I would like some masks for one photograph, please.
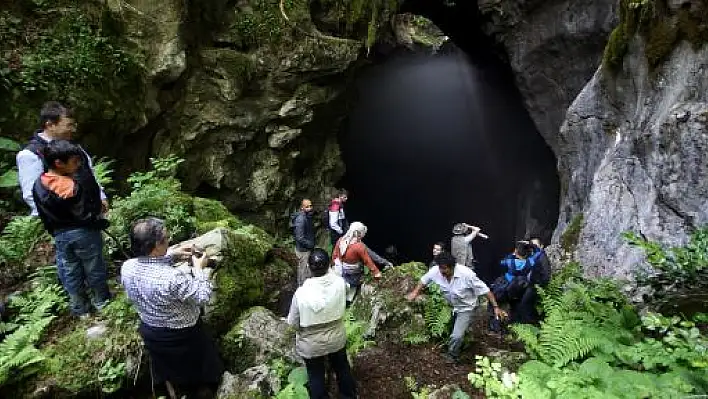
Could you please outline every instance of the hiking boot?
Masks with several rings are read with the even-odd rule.
[[[444,355],[443,353],[443,358],[447,364],[459,364],[459,358],[453,356],[449,353],[445,353]]]

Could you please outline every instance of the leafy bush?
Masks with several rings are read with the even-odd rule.
[[[646,255],[646,262],[649,266],[648,270],[638,272],[636,277],[639,284],[651,288],[653,292],[644,296],[644,301],[656,307],[663,312],[670,312],[683,313],[688,315],[708,310],[708,297],[706,293],[708,289],[708,225],[696,230],[691,236],[687,244],[679,247],[667,247],[659,243],[648,240],[632,232],[627,232],[623,236],[630,244],[643,250]]]
[[[364,336],[367,328],[367,323],[363,321],[358,321],[352,312],[348,309],[345,314],[344,318],[345,322],[345,327],[347,338],[347,343],[346,347],[348,356],[350,359],[354,358],[359,351],[375,344],[375,342],[371,340],[367,340]]]
[[[182,185],[175,177],[179,165],[183,160],[173,156],[165,158],[151,158],[152,169],[146,172],[138,172],[131,174],[128,180],[132,187],[132,191],[129,196],[116,198],[113,202],[109,217],[111,224],[109,231],[111,235],[117,238],[123,248],[128,247],[129,243],[128,235],[132,223],[138,219],[151,216],[163,219],[173,241],[182,241],[188,239],[195,230],[195,222],[192,198],[180,191]],[[110,241],[108,245],[110,253],[116,253],[118,249],[115,242]]]
[[[0,283],[9,285],[16,282],[30,273],[33,266],[28,258],[36,245],[42,241],[50,241],[51,239],[44,229],[40,219],[36,217],[26,216],[15,216],[8,224],[0,235]]]
[[[7,323],[0,322],[0,326],[3,334],[11,333],[0,342],[0,387],[18,382],[40,370],[40,366],[47,359],[36,347],[44,332],[56,316],[67,309],[66,301],[62,288],[55,284],[44,285],[39,283],[33,290],[11,298],[8,307],[13,316]]]
[[[606,280],[588,281],[580,279],[575,264],[569,272],[562,272],[553,279],[548,289],[541,291],[542,306],[547,318],[538,327],[529,325],[514,325],[512,329],[534,359],[523,364],[516,375],[502,370],[501,365],[483,357],[478,357],[476,370],[468,376],[476,387],[484,389],[488,397],[499,398],[531,397],[536,398],[574,397],[593,398],[679,397],[689,394],[705,394],[708,387],[708,340],[692,322],[676,317],[667,318],[657,314],[650,313],[641,318],[620,292],[614,283]]]
[[[292,370],[288,376],[288,384],[280,391],[276,394],[275,399],[305,399],[309,398],[309,394],[305,385],[308,381],[307,372],[304,367],[297,367]]]

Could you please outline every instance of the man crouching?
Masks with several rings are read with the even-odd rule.
[[[191,398],[193,392],[199,397],[211,397],[209,390],[215,390],[221,378],[223,366],[214,343],[207,334],[200,319],[200,307],[208,303],[214,290],[204,269],[208,263],[208,255],[192,256],[192,276],[172,267],[173,260],[191,256],[191,249],[179,248],[172,253],[168,253],[169,235],[162,220],[155,218],[148,218],[135,221],[130,233],[131,250],[136,258],[126,260],[121,269],[121,281],[130,300],[136,308],[141,320],[139,332],[150,355],[153,375],[156,383],[166,382],[170,397],[177,397],[175,390],[183,391]]]

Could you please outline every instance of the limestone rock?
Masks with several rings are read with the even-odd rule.
[[[558,130],[562,123],[566,110],[599,66],[607,39],[617,20],[616,0],[556,0],[550,1],[528,0],[479,0],[478,6],[486,23],[482,25],[483,30],[502,44],[508,56],[510,65],[515,75],[517,84],[526,106],[539,131],[557,155],[559,145]]]
[[[672,52],[664,64],[650,72],[646,59],[644,42],[638,37],[631,41],[621,70],[615,74],[606,68],[600,68],[569,109],[560,133],[559,150],[559,169],[565,190],[559,223],[553,241],[558,243],[572,220],[582,214],[582,224],[578,231],[577,247],[572,251],[590,276],[631,277],[640,265],[644,254],[638,249],[630,247],[621,237],[622,233],[629,230],[669,245],[680,245],[686,241],[688,231],[708,222],[708,163],[704,160],[708,146],[708,46],[697,49],[684,41]]]
[[[248,369],[237,375],[233,375],[228,372],[224,373],[221,384],[217,392],[217,399],[250,398],[270,398],[281,389],[281,384],[279,376],[265,365],[259,365]]]
[[[427,335],[426,327],[422,309],[422,299],[413,303],[409,302],[404,296],[417,285],[417,280],[413,275],[417,273],[423,275],[425,268],[424,264],[410,263],[395,268],[383,274],[383,278],[375,285],[364,285],[358,299],[354,302],[353,311],[357,320],[370,321],[365,336],[374,337],[378,340],[384,338],[391,342],[401,341],[414,336]]]
[[[228,369],[238,373],[255,366],[265,364],[276,358],[281,358],[293,364],[299,364],[303,361],[295,354],[295,333],[285,322],[263,307],[254,307],[244,314],[225,336],[222,341],[222,353]]]

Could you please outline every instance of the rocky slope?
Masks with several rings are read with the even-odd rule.
[[[527,109],[541,134],[554,151],[559,156],[558,130],[561,125],[567,108],[592,76],[601,60],[603,48],[617,19],[616,0],[555,0],[549,1],[527,0],[479,0],[478,5],[484,22],[481,28],[503,46]]]
[[[643,256],[639,251],[628,246],[620,234],[630,230],[652,239],[672,244],[683,243],[694,228],[708,222],[708,162],[703,158],[708,145],[708,30],[708,3],[704,1],[671,2],[664,8],[659,3],[645,2],[644,7],[653,7],[648,14],[640,7],[626,7],[631,2],[625,2],[621,20],[606,51],[605,62],[569,108],[559,136],[559,168],[564,188],[560,220],[554,238],[575,253],[590,275],[629,277]],[[643,15],[654,15],[642,21]]]

